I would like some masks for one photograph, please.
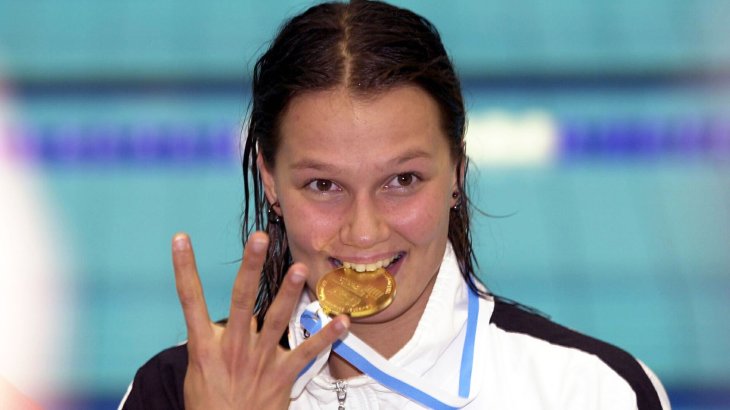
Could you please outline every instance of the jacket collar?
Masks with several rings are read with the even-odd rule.
[[[398,352],[389,359],[390,363],[401,368],[407,368],[411,372],[424,375],[443,357],[446,350],[463,341],[463,337],[459,337],[465,326],[467,315],[468,287],[461,275],[451,244],[447,243],[442,262],[432,291],[422,316],[412,337]],[[293,349],[305,340],[303,329],[299,321],[301,314],[312,302],[307,291],[303,293],[291,319],[289,327],[289,344]],[[320,387],[331,386],[334,381],[326,365],[329,352],[325,352],[313,363],[314,377],[312,381]],[[348,380],[348,385],[353,386],[376,383],[365,374]],[[306,383],[296,383],[293,395],[297,396],[308,381],[302,381]]]

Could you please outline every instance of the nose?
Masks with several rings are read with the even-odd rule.
[[[346,218],[340,230],[340,240],[346,245],[362,249],[367,249],[378,243],[387,239],[389,232],[388,224],[377,204],[376,199],[368,195],[360,195],[351,202]]]

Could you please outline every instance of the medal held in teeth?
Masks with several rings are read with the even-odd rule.
[[[346,314],[354,318],[370,316],[382,311],[390,305],[394,299],[396,287],[394,278],[385,268],[379,268],[373,271],[358,272],[351,268],[341,267],[325,274],[318,282],[316,288],[317,298],[324,312],[329,315]]]

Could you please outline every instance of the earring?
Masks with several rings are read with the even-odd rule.
[[[280,224],[282,219],[281,216],[276,213],[274,209],[275,206],[279,206],[279,202],[277,201],[272,204],[269,204],[268,211],[267,209],[267,214],[268,222],[272,224]]]
[[[461,201],[460,198],[459,191],[454,191],[452,194],[452,198],[456,200],[457,200],[454,206],[451,207],[451,210],[454,211],[458,211],[460,206]]]

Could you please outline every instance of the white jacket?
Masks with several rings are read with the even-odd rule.
[[[622,350],[555,324],[540,316],[497,298],[479,298],[471,378],[468,398],[458,398],[462,356],[467,329],[468,287],[461,275],[452,249],[448,246],[430,298],[413,337],[402,349],[388,360],[378,357],[402,373],[415,377],[420,388],[436,397],[452,396],[456,401],[460,400],[465,409],[574,409],[579,410],[602,409],[670,409],[669,401],[661,383],[648,368]],[[339,401],[336,381],[330,376],[326,362],[329,350],[294,385],[290,409],[337,409],[340,403],[348,410],[371,409],[423,409],[423,405],[385,387],[367,374],[348,379]],[[300,317],[310,303],[305,293],[290,321],[289,342],[292,347],[299,345],[305,339]],[[349,335],[342,341],[348,343]]]

